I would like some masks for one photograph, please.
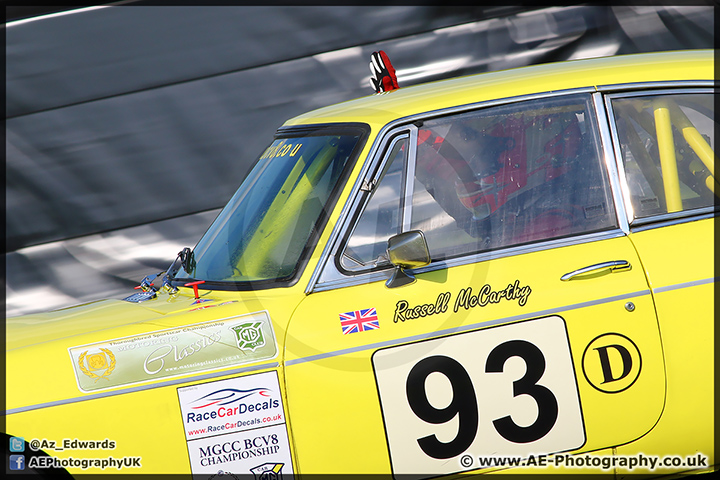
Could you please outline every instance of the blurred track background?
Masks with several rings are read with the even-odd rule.
[[[138,1],[71,10],[61,7],[6,7],[6,197],[5,288],[7,317],[39,312],[104,298],[124,298],[145,275],[166,269],[183,246],[193,247],[247,173],[256,156],[270,143],[274,130],[288,118],[314,108],[374,93],[369,84],[371,52],[384,49],[396,68],[400,87],[446,78],[546,62],[643,52],[714,47],[714,11],[712,2],[673,6],[602,6],[580,5],[560,7],[320,6],[153,6]]]

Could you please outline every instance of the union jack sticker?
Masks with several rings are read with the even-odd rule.
[[[343,334],[347,335],[348,334],[379,329],[379,321],[375,308],[368,308],[345,313],[340,313],[339,315]]]

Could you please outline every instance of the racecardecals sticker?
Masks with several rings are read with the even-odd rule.
[[[273,358],[278,354],[271,321],[266,311],[246,315],[151,332],[142,335],[120,338],[98,343],[68,348],[79,389],[85,392],[94,391],[146,381],[206,371],[226,366],[237,365]]]
[[[424,477],[468,471],[479,467],[473,458],[509,455],[546,454],[577,449],[585,443],[585,433],[575,374],[564,320],[558,316],[553,316],[377,350],[372,358],[385,427],[393,474],[416,474]]]
[[[211,474],[220,471],[231,474],[259,475],[265,472],[269,475],[293,472],[286,422],[277,372],[272,371],[250,375],[185,387],[177,388],[191,466],[192,474]]]
[[[583,353],[582,360],[583,373],[588,383],[596,389],[605,393],[619,393],[631,387],[640,375],[642,364],[642,358],[639,350],[635,343],[626,336],[616,333],[607,333],[597,337],[590,342]]]

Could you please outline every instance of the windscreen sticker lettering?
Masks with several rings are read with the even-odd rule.
[[[191,373],[197,373],[228,366],[235,366],[272,358],[277,355],[277,347],[271,321],[266,311],[252,314],[151,332],[141,335],[116,339],[94,344],[72,347],[69,351],[79,389],[88,392]]]
[[[177,388],[191,466],[192,474],[213,474],[219,471],[236,475],[293,473],[286,422],[277,371],[266,372],[186,387]]]
[[[281,143],[275,144],[267,148],[260,158],[261,159],[271,159],[277,157],[286,157],[284,156],[292,157],[296,155],[302,146],[302,143],[283,143],[287,140],[283,140]]]

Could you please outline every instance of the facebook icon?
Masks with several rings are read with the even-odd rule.
[[[25,459],[24,455],[10,455],[10,466],[9,464],[10,470],[24,470],[25,468]]]

